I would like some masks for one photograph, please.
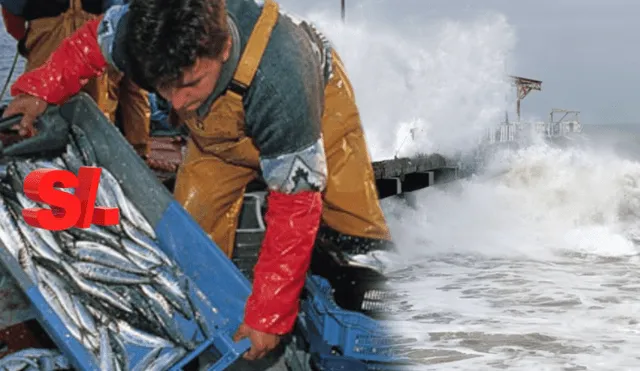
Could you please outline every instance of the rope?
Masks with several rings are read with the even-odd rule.
[[[8,75],[5,83],[1,93],[0,94],[0,102],[1,102],[5,94],[10,82],[18,60],[19,53],[20,52],[16,51],[13,61],[12,66]]]

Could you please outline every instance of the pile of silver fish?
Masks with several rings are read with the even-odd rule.
[[[58,351],[56,350],[48,349],[28,348],[8,355],[0,359],[0,370],[5,371],[45,371],[66,370],[71,368],[67,358]]]
[[[210,338],[212,335],[198,309],[196,299],[206,300],[202,294],[159,247],[153,229],[145,218],[124,194],[117,179],[106,169],[102,169],[96,205],[118,207],[121,214],[119,225],[104,227],[94,225],[86,229],[73,229],[57,232],[32,227],[26,224],[21,213],[23,208],[43,207],[25,196],[23,192],[23,181],[28,173],[39,168],[67,169],[76,174],[80,166],[97,166],[91,143],[84,143],[82,133],[75,126],[64,154],[53,159],[14,161],[7,163],[0,173],[0,239],[19,263],[26,274],[37,286],[45,299],[59,317],[69,332],[95,356],[101,370],[165,370],[198,345],[197,339]],[[124,346],[128,344],[150,348],[147,356],[135,365],[131,365]],[[179,315],[186,321],[196,321],[198,331],[186,338],[176,320]]]

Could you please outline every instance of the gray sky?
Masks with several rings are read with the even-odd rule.
[[[347,21],[363,17],[369,20],[393,24],[400,28],[410,28],[412,23],[427,22],[445,17],[453,19],[469,19],[488,11],[503,13],[515,29],[517,43],[512,56],[516,63],[516,68],[509,68],[509,73],[543,81],[542,92],[532,92],[523,102],[522,110],[545,118],[552,107],[580,110],[583,123],[640,123],[640,83],[640,1],[635,0],[409,0],[347,0]],[[302,13],[304,9],[332,9],[337,16],[340,11],[340,0],[280,0],[281,4],[292,11]]]
[[[509,73],[543,81],[542,92],[533,92],[523,101],[522,112],[534,114],[539,117],[546,117],[551,108],[579,109],[584,123],[640,123],[640,85],[640,0],[356,0],[347,0],[347,21],[362,18],[372,21],[386,23],[409,32],[413,24],[427,23],[445,17],[451,19],[470,19],[488,11],[503,13],[515,30],[517,41],[512,57],[517,65],[509,69]],[[340,0],[279,0],[286,9],[301,14],[310,9],[332,11],[339,17]],[[13,42],[5,34],[0,36],[0,44],[8,46]],[[10,63],[11,56],[0,52],[3,64]],[[0,70],[4,82],[5,72],[6,66]]]

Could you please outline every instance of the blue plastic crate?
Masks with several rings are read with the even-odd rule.
[[[327,280],[317,275],[308,276],[305,288],[306,294],[301,303],[301,309],[300,320],[303,336],[309,344],[312,361],[322,370],[330,371],[337,370],[406,370],[408,366],[407,360],[397,355],[397,349],[389,327],[382,322],[357,312],[348,311],[339,307],[332,299],[332,288]]]
[[[215,363],[207,365],[209,371],[223,370],[237,359],[251,346],[248,338],[236,344],[232,339],[233,334],[242,321],[245,301],[250,293],[250,285],[248,281],[158,180],[155,175],[139,157],[113,124],[108,121],[88,95],[80,93],[62,106],[48,108],[42,120],[62,120],[83,130],[94,147],[99,166],[109,170],[120,182],[123,190],[154,228],[160,248],[178,265],[184,274],[207,297],[197,303],[199,311],[214,335],[209,339],[200,338],[198,348],[184,356],[180,361],[171,366],[173,370],[179,370],[203,352],[210,351],[217,356]],[[77,370],[99,370],[97,359],[71,335],[46,301],[41,292],[25,274],[16,260],[5,248],[0,248],[0,258],[26,295],[33,306],[37,320]],[[135,364],[152,350],[146,348],[127,346],[127,354],[131,364]],[[180,329],[187,338],[197,330],[196,322],[179,318]]]

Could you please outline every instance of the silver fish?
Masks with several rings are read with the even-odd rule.
[[[117,269],[93,263],[83,262],[72,263],[72,264],[79,274],[86,278],[96,281],[107,283],[120,284],[136,284],[151,283],[151,278],[149,277],[127,272]]]
[[[186,353],[186,350],[182,348],[172,348],[168,352],[157,358],[149,365],[147,370],[152,371],[164,371],[168,369],[173,364],[183,357]]]
[[[72,228],[67,231],[68,233],[77,238],[80,239],[92,240],[106,245],[117,249],[121,248],[119,236],[111,232],[104,228],[92,224],[89,228],[84,229],[76,228]]]
[[[149,300],[148,303],[150,308],[155,315],[162,328],[166,333],[174,342],[182,345],[186,347],[191,350],[195,349],[195,345],[190,341],[185,338],[180,329],[178,325],[173,318],[166,313],[160,304],[153,300]]]
[[[142,232],[138,231],[134,225],[124,220],[121,223],[124,231],[129,238],[138,245],[148,250],[153,254],[162,260],[163,262],[169,266],[174,267],[175,263],[160,249],[154,241],[146,236]]]
[[[199,300],[199,289],[195,285],[191,285],[188,281],[187,283],[188,287],[186,291],[187,291],[187,297],[192,308],[196,309],[194,315],[196,322],[201,330],[205,337],[209,339],[214,337],[215,335],[208,324],[205,317],[197,309],[198,307],[195,295]],[[210,308],[211,306],[206,299],[205,302]]]
[[[98,327],[92,315],[89,311],[76,295],[71,298],[73,303],[73,304],[80,323],[84,329],[86,329],[91,335],[98,336]]]
[[[23,270],[31,280],[34,284],[40,281],[36,270],[36,266],[30,251],[26,246],[21,248],[19,252],[18,261]]]
[[[116,369],[121,370],[129,370],[129,361],[126,347],[120,335],[111,331],[109,331],[110,338],[113,346],[114,352],[116,355],[117,360],[116,364]]]
[[[109,328],[114,332],[118,332],[124,342],[148,348],[163,347],[174,347],[174,344],[168,340],[145,332],[137,329],[133,327],[126,322],[121,320],[116,320],[112,327]]]
[[[58,357],[61,353],[57,350],[42,348],[27,348],[11,353],[11,356],[23,357],[32,358],[37,358],[35,359],[46,357]]]
[[[41,371],[52,371],[56,370],[56,368],[55,359],[54,359],[50,357],[42,357],[38,359],[38,370]]]
[[[56,157],[52,162],[54,165],[55,166],[62,169],[68,170],[66,165],[62,158],[60,157]]]
[[[45,160],[36,160],[34,164],[36,168],[54,169],[59,170],[66,170],[66,168],[59,165],[59,163],[55,163],[51,161]]]
[[[90,241],[76,241],[71,251],[71,255],[78,260],[95,263],[128,272],[142,275],[147,274],[147,271],[137,266],[125,256],[118,252],[102,244]]]
[[[182,314],[189,320],[193,319],[194,314],[185,292],[182,292],[179,287],[177,281],[173,281],[166,271],[160,268],[160,273],[154,277],[155,284],[154,287],[163,296]]]
[[[113,352],[110,341],[108,331],[106,327],[100,327],[99,331],[100,345],[100,353],[99,357],[100,361],[100,371],[109,371],[114,369],[113,364],[114,357]]]
[[[103,168],[102,174],[106,184],[111,190],[115,194],[119,207],[122,211],[123,216],[133,224],[139,228],[152,238],[156,238],[155,232],[144,216],[140,212],[128,199],[121,188],[117,179],[107,170]]]
[[[162,260],[155,254],[150,250],[143,247],[127,239],[122,239],[121,241],[122,247],[126,250],[129,255],[129,258],[142,268],[144,269],[148,269],[152,266],[159,266],[163,264]],[[138,261],[141,260],[146,261],[141,263]],[[138,259],[134,260],[134,256],[140,259]]]
[[[37,362],[27,357],[11,354],[0,359],[0,370],[15,371],[20,371],[30,366],[38,368]]]
[[[79,341],[82,341],[82,337],[83,338],[81,329],[78,326],[73,319],[69,318],[66,312],[62,307],[60,301],[54,292],[50,289],[49,285],[41,284],[39,288],[42,293],[46,295],[48,303],[57,315],[71,335]]]
[[[144,371],[148,370],[150,365],[157,359],[159,354],[162,352],[163,348],[161,347],[157,347],[144,356],[142,360],[134,367],[132,371]]]
[[[61,354],[55,357],[55,364],[58,369],[66,370],[71,368],[68,358]]]
[[[52,232],[45,229],[32,227],[33,230],[39,235],[41,239],[49,245],[56,253],[61,254],[62,250]],[[29,199],[22,193],[17,193],[16,195],[19,202],[23,208],[37,208],[40,206],[33,201]]]
[[[172,317],[174,313],[174,309],[167,299],[156,290],[156,289],[149,285],[139,285],[143,293],[151,300],[156,300],[162,307],[165,311],[167,313]]]
[[[29,226],[21,219],[17,219],[16,222],[20,231],[21,231],[28,245],[37,255],[50,261],[56,263],[60,261],[59,253],[52,249],[51,246],[46,243],[34,229]]]
[[[19,253],[23,248],[27,248],[25,242],[24,242],[15,222],[15,219],[11,211],[5,201],[4,198],[0,197],[0,240],[3,244],[16,259],[18,259]]]
[[[43,284],[46,285],[58,300],[62,309],[64,309],[66,314],[76,325],[80,326],[80,318],[79,318],[74,305],[73,300],[67,289],[66,284],[57,278],[55,274],[39,266],[38,271],[43,278]]]
[[[127,304],[121,296],[106,288],[88,281],[81,277],[78,271],[66,262],[62,261],[61,263],[63,267],[78,286],[84,291],[94,296],[103,300],[113,306],[131,314],[134,310]]]

